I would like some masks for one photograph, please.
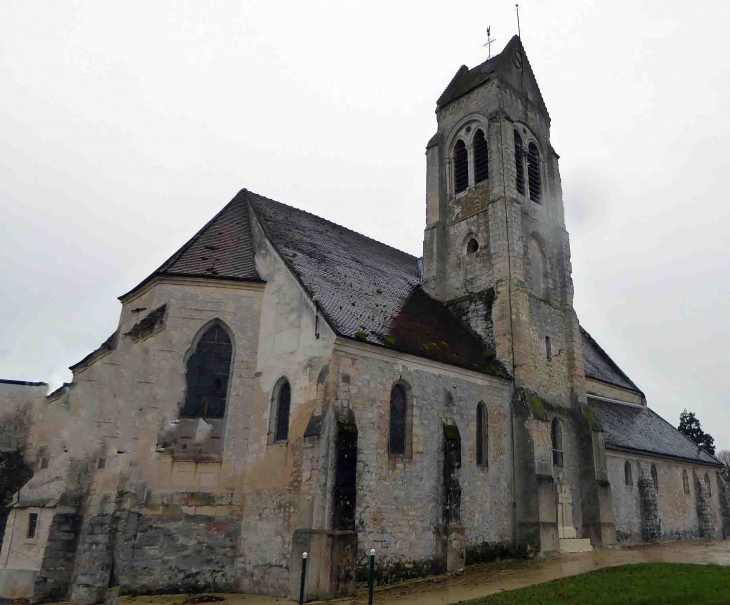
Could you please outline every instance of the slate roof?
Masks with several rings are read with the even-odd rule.
[[[716,459],[700,448],[652,410],[644,407],[606,402],[593,399],[588,398],[589,405],[603,428],[606,447],[610,449],[629,450],[640,453],[655,454],[672,458],[719,466],[723,466]]]
[[[177,276],[228,279],[244,281],[262,281],[256,270],[254,262],[255,254],[247,202],[242,197],[238,196],[228,204],[181,248],[145,280],[131,291],[118,298],[123,299],[157,276]]]
[[[461,66],[437,101],[437,108],[440,109],[495,77],[506,83],[516,90],[520,90],[532,103],[536,103],[538,107],[548,115],[542,95],[519,37],[514,35],[501,52],[479,65],[470,69],[465,65]],[[521,63],[516,62],[517,54],[521,59]]]
[[[586,330],[581,327],[582,348],[584,359],[584,367],[586,377],[616,385],[643,394],[633,381],[627,376],[591,336]]]
[[[418,258],[309,213],[244,190],[237,196],[247,198],[267,235],[337,334],[458,366],[506,377],[507,372],[477,335],[422,289]]]

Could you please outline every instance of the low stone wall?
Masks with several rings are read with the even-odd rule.
[[[120,585],[122,593],[130,594],[158,592],[167,593],[194,592],[237,592],[238,586],[235,562],[241,524],[240,517],[217,517],[201,515],[161,516],[146,516],[130,512],[119,524],[118,549],[115,554],[113,582]]]

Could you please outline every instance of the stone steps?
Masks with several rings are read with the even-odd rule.
[[[589,539],[567,538],[559,538],[559,548],[560,552],[572,553],[583,552],[591,552],[593,548]]]

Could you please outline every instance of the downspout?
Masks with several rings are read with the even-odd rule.
[[[508,204],[507,202],[506,181],[503,135],[503,122],[504,108],[500,101],[500,108],[502,115],[499,122],[500,134],[500,146],[502,169],[503,198],[505,211],[506,238],[508,258],[508,292],[510,337],[513,384],[513,396],[516,378],[515,369],[514,333],[513,320],[512,297],[511,256],[509,233]],[[513,499],[512,516],[513,546],[517,548],[517,530],[516,515],[517,503],[516,480],[516,461],[515,446],[514,423],[514,410],[511,408],[510,421],[510,431],[513,471],[512,480]]]

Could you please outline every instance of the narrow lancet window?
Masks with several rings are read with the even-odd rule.
[[[190,357],[187,363],[186,381],[187,385],[185,402],[180,414],[180,418],[203,418],[220,419],[225,417],[227,395],[232,355],[232,345],[229,335],[221,326],[216,324],[209,328],[200,339],[194,352]]]
[[[279,386],[276,397],[276,414],[275,437],[275,441],[286,441],[288,438],[288,432],[290,415],[291,399],[291,388],[288,381],[285,381]]]
[[[553,454],[553,464],[560,467],[563,467],[563,454],[562,429],[556,417],[552,422],[551,435]]]
[[[474,169],[475,183],[478,183],[487,180],[489,175],[488,148],[487,142],[484,133],[480,128],[475,133],[473,146],[474,150]]]
[[[650,473],[654,484],[655,489],[658,493],[658,475],[656,467],[653,463],[651,467]]]
[[[690,493],[690,489],[688,475],[686,470],[683,470],[682,479],[683,477],[683,485],[685,495]]]
[[[707,487],[708,493],[708,494],[711,498],[712,492],[709,474],[707,472],[704,477],[704,480]]]
[[[390,428],[389,451],[390,455],[404,455],[406,451],[407,402],[405,388],[401,385],[397,384],[391,389],[390,406]]]
[[[477,464],[480,466],[488,466],[488,415],[485,403],[481,402],[477,405],[476,416],[476,448]]]
[[[456,144],[454,150],[454,185],[455,193],[459,193],[467,189],[469,182],[469,178],[468,155],[465,143],[460,139]]]
[[[479,244],[475,238],[471,238],[468,243],[467,246],[467,254],[473,254],[477,252],[479,248]]]
[[[541,189],[540,166],[540,155],[537,147],[534,142],[531,142],[528,147],[528,153],[527,157],[528,165],[529,191],[531,200],[538,203],[541,203]]]
[[[625,461],[625,485],[628,486],[633,486],[632,471],[631,465],[629,461]]]
[[[515,160],[516,182],[516,189],[519,194],[525,194],[524,162],[522,138],[517,130],[514,130],[514,142]]]

